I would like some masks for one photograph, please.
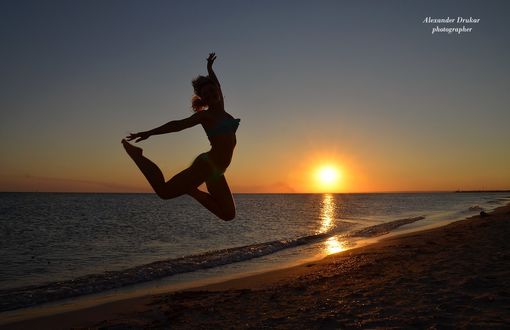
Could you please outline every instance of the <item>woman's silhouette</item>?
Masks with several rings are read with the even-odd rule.
[[[236,142],[236,131],[241,119],[235,119],[225,111],[223,97],[219,82],[212,68],[213,63],[216,58],[215,53],[210,53],[207,62],[208,76],[199,76],[192,81],[195,94],[192,98],[192,106],[195,113],[189,117],[181,120],[174,120],[152,130],[136,133],[132,133],[121,141],[125,149],[144,175],[158,196],[163,199],[170,199],[187,193],[221,219],[228,221],[234,219],[236,212],[234,200],[224,174],[231,161]],[[189,167],[176,175],[166,182],[162,173],[158,166],[142,154],[142,149],[131,144],[127,140],[143,141],[153,135],[175,132],[197,125],[201,124],[209,139],[212,148],[207,152],[200,154]],[[197,188],[205,181],[208,192],[201,191]]]

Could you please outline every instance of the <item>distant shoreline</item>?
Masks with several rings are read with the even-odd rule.
[[[456,190],[455,193],[495,193],[506,192],[510,192],[510,190]]]

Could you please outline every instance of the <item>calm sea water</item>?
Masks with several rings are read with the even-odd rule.
[[[182,273],[192,273],[201,269],[214,267],[228,271],[228,266],[242,261],[243,267],[259,266],[263,263],[278,263],[287,258],[299,259],[305,250],[310,254],[339,250],[358,236],[376,235],[404,228],[417,228],[446,220],[462,219],[483,209],[487,211],[510,201],[510,193],[413,193],[363,194],[235,194],[237,218],[229,223],[219,220],[188,196],[165,201],[152,194],[17,193],[0,193],[0,290],[5,302],[4,311],[24,304],[10,301],[15,293],[20,298],[20,292],[30,291],[33,297],[40,291],[60,292],[58,296],[71,296]],[[395,220],[412,219],[403,223]]]

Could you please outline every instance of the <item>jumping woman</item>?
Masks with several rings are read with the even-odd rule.
[[[195,113],[189,117],[181,120],[174,120],[152,130],[131,134],[122,140],[122,144],[129,155],[144,175],[158,196],[163,199],[170,199],[186,194],[191,196],[222,220],[229,221],[235,219],[236,211],[234,200],[224,174],[230,164],[236,143],[236,137],[235,133],[239,125],[240,119],[236,119],[225,111],[223,96],[219,82],[212,68],[213,63],[216,58],[215,53],[210,53],[207,62],[208,76],[199,76],[192,81],[195,94],[192,98],[192,107]],[[157,135],[180,131],[199,124],[203,126],[211,145],[211,149],[199,155],[188,168],[177,174],[166,182],[162,173],[158,166],[142,154],[144,150],[129,143],[132,139],[139,142],[148,138],[153,135]],[[197,188],[205,181],[208,192],[202,191]]]

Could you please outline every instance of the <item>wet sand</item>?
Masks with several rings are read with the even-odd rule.
[[[477,216],[442,227],[388,238],[371,245],[331,255],[319,261],[289,268],[206,286],[196,289],[123,300],[85,309],[8,324],[0,327],[10,329],[110,328],[118,329],[143,327],[180,329],[201,328],[295,328],[318,329],[357,328],[443,328],[455,327],[484,328],[510,328],[510,206],[504,206],[484,217]]]

